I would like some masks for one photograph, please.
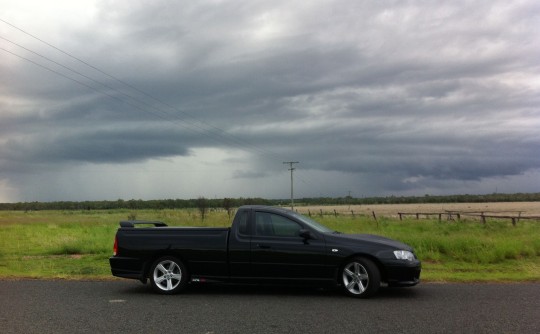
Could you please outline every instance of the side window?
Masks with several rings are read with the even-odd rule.
[[[267,213],[263,212],[256,212],[256,235],[261,236],[291,237],[297,237],[301,228],[299,224],[289,219],[276,214]]]
[[[249,234],[248,227],[248,212],[244,210],[238,219],[237,223],[238,225],[238,231],[240,234],[247,235]]]
[[[298,237],[301,226],[297,223],[286,218],[278,215],[273,215],[273,221],[274,231],[276,236],[289,237]]]
[[[255,215],[255,234],[258,236],[273,236],[274,234],[271,216],[269,213],[260,212],[256,212]]]

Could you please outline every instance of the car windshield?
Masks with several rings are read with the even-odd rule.
[[[330,233],[335,231],[333,230],[332,230],[325,226],[317,222],[306,216],[299,214],[295,212],[292,212],[295,218],[296,218],[314,229],[319,232],[326,233]]]

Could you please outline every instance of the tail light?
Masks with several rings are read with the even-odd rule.
[[[115,237],[113,249],[113,255],[115,256],[117,255],[118,247],[118,243],[116,235]]]

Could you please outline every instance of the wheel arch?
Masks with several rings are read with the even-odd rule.
[[[342,260],[339,267],[338,274],[336,277],[336,281],[340,284],[340,276],[343,269],[346,264],[351,260],[355,258],[362,257],[366,258],[370,260],[376,265],[380,275],[381,282],[387,282],[387,274],[385,269],[383,265],[380,260],[376,257],[370,254],[366,253],[355,253],[351,255],[350,255]]]
[[[151,272],[151,268],[154,262],[163,257],[173,257],[177,259],[182,262],[187,272],[188,280],[191,276],[190,264],[181,254],[174,252],[166,251],[158,252],[147,258],[144,265],[143,272],[143,276],[145,280],[150,278]]]

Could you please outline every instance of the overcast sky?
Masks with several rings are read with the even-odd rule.
[[[294,197],[470,194],[540,192],[540,1],[434,1],[252,1],[98,1],[82,0],[48,1],[0,0],[0,202],[34,201],[249,197],[282,198],[290,197],[290,175],[286,161],[294,161]]]

